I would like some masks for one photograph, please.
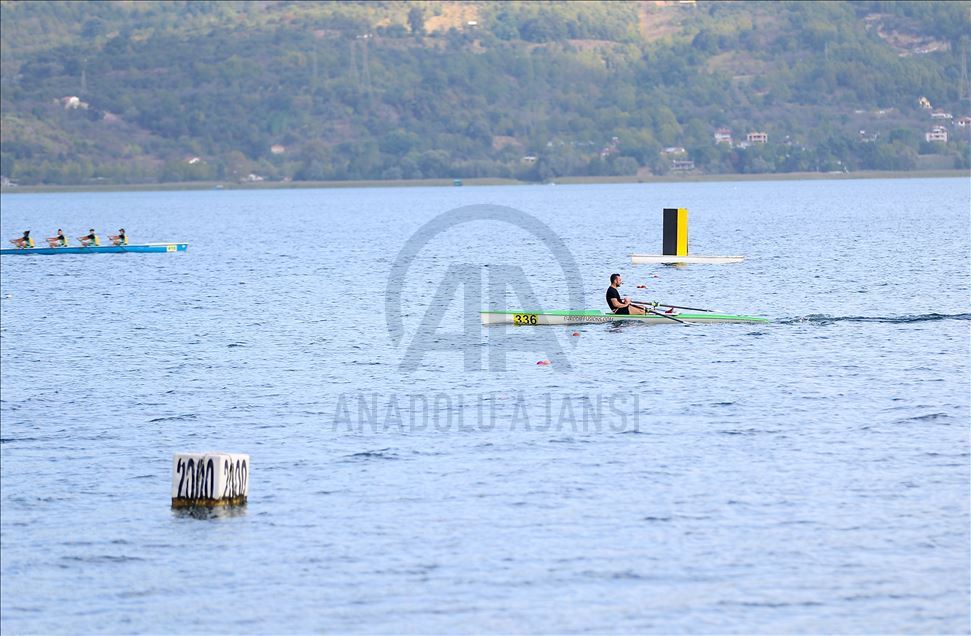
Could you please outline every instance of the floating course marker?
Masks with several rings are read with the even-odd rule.
[[[688,256],[688,210],[684,208],[664,208],[663,213],[663,242],[662,255]]]
[[[178,453],[173,456],[172,508],[234,506],[245,505],[247,501],[250,466],[250,458],[247,454],[212,452],[203,453]]]
[[[663,213],[663,232],[662,255],[631,254],[632,264],[713,264],[736,263],[744,260],[744,256],[702,256],[688,255],[688,210],[684,208],[664,208]]]

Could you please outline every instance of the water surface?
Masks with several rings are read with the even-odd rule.
[[[965,179],[2,195],[2,237],[30,228],[36,236],[126,227],[133,242],[189,241],[188,253],[3,258],[0,273],[0,372],[2,376],[0,627],[13,633],[136,632],[865,632],[952,633],[969,631],[969,325],[969,183]],[[445,307],[432,304],[453,265],[519,268],[542,306],[565,309],[577,284],[588,308],[601,308],[608,274],[623,273],[626,295],[769,317],[772,325],[643,326],[476,330],[482,366],[466,369],[464,352],[433,348],[463,327],[463,283]],[[201,520],[169,510],[171,453],[207,449],[246,452],[252,456],[251,500],[243,513]],[[508,205],[545,222],[569,249],[583,280],[566,280],[557,254],[522,228],[485,221],[453,227],[424,246],[401,282],[403,338],[395,343],[386,325],[385,296],[392,263],[412,233],[442,212],[472,204]],[[739,265],[677,267],[630,266],[630,252],[660,252],[662,207],[689,207],[692,253],[747,256]],[[416,334],[423,354],[412,373],[399,367]],[[418,330],[426,317],[441,318],[429,339]],[[500,371],[486,366],[504,350]]]

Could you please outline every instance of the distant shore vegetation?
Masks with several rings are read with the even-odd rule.
[[[572,177],[613,178],[969,169],[971,105],[968,64],[971,2],[668,2],[646,3],[552,2],[143,2],[3,2],[0,7],[2,138],[0,165],[4,186],[222,182],[258,184],[376,180],[485,179],[545,182]]]

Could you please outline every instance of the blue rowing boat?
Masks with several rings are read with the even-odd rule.
[[[82,254],[105,253],[180,252],[187,251],[188,243],[149,243],[143,244],[96,246],[37,247],[29,248],[8,248],[0,249],[0,254],[5,255],[11,254],[28,255]]]

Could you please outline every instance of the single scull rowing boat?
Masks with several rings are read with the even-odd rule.
[[[527,325],[572,325],[606,323],[618,321],[630,321],[649,324],[711,323],[769,323],[769,319],[754,316],[722,314],[712,312],[692,313],[651,313],[640,315],[621,315],[599,311],[484,311],[480,312],[482,325],[498,324]]]

